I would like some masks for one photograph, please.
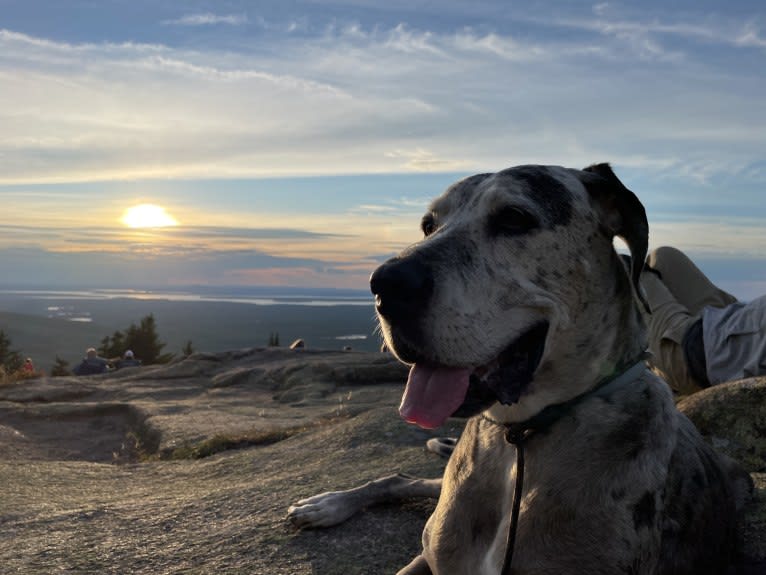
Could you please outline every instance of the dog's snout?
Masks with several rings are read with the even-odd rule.
[[[384,263],[374,271],[370,279],[370,288],[375,297],[377,311],[383,316],[390,320],[395,320],[411,319],[424,309],[433,291],[434,281],[429,267],[418,258],[410,256],[405,258],[394,258]]]

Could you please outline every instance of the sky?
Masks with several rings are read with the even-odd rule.
[[[0,289],[17,286],[57,287],[302,286],[365,289],[374,266],[419,238],[419,221],[430,200],[461,177],[527,163],[582,167],[605,160],[645,204],[650,222],[650,246],[674,245],[688,252],[714,281],[744,300],[766,293],[766,8],[760,0],[719,2],[701,0],[622,2],[536,1],[368,0],[190,0],[0,0]],[[176,226],[128,227],[125,210],[150,203]]]

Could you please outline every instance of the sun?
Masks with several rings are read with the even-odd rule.
[[[141,204],[129,208],[125,211],[120,221],[125,225],[131,228],[153,228],[177,226],[179,221],[166,212],[165,208],[154,204]]]

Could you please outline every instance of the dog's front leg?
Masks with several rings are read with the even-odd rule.
[[[397,575],[432,575],[432,572],[424,557],[420,554],[409,564],[398,572]]]
[[[442,478],[423,479],[401,474],[396,474],[372,481],[358,487],[348,490],[323,493],[300,501],[289,507],[287,518],[298,528],[324,528],[341,523],[359,511],[374,504],[411,498],[438,498],[441,490]]]

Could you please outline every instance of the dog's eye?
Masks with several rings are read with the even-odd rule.
[[[437,228],[436,222],[433,214],[429,213],[424,216],[421,222],[421,228],[425,237],[431,235]]]
[[[489,227],[492,235],[502,235],[511,236],[524,234],[540,226],[537,220],[532,214],[519,208],[511,206],[507,206],[491,214],[489,222]]]

